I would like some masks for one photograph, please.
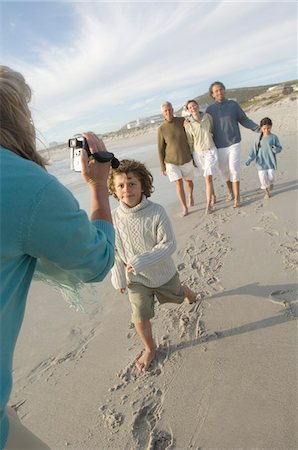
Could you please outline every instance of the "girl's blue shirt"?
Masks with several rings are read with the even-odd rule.
[[[0,312],[0,337],[1,341],[0,364],[0,450],[4,447],[7,439],[9,424],[5,410],[12,388],[12,366],[14,349],[23,319],[29,287],[37,265],[40,272],[66,286],[73,286],[79,283],[89,283],[103,280],[114,263],[115,232],[111,223],[101,220],[90,222],[86,213],[80,207],[73,195],[55,178],[34,162],[25,159],[7,149],[0,147]]]
[[[260,142],[260,146],[258,149],[259,137],[255,142],[248,156],[248,160],[246,161],[246,165],[249,165],[252,161],[256,160],[256,165],[258,170],[277,169],[276,154],[281,152],[282,147],[277,136],[273,134],[267,136],[263,136]]]

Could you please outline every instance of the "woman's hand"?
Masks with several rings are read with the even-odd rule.
[[[110,162],[104,163],[100,163],[94,160],[95,159],[89,160],[86,151],[81,151],[82,175],[85,181],[90,185],[94,185],[107,187],[107,179],[109,174],[110,166]],[[106,147],[102,139],[98,138],[93,132],[86,132],[81,134],[86,138],[91,153],[95,153],[100,152],[107,151]]]
[[[109,202],[109,196],[107,182],[111,164],[110,162],[104,163],[98,162],[93,159],[89,161],[87,153],[84,149],[81,153],[82,175],[90,190],[91,200],[91,209],[90,216],[91,220],[105,220],[112,223],[112,220]],[[91,153],[94,153],[102,151],[107,151],[104,142],[91,132],[86,132],[81,134],[86,138]]]

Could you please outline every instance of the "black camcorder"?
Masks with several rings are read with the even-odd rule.
[[[71,150],[71,169],[75,171],[81,172],[80,149],[84,149],[87,152],[88,158],[92,159],[92,158],[101,163],[111,162],[111,166],[115,169],[119,166],[119,160],[115,157],[113,153],[105,151],[98,152],[94,153],[91,153],[89,147],[88,143],[85,137],[81,136],[79,137],[75,137],[68,140],[68,145]]]

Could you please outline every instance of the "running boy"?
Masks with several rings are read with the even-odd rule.
[[[256,164],[261,185],[261,187],[265,192],[264,198],[267,199],[270,197],[270,192],[273,188],[275,179],[275,172],[277,168],[276,153],[280,153],[282,149],[277,135],[271,134],[272,122],[267,116],[260,121],[261,134],[259,139],[255,143],[249,154],[248,160],[244,163],[248,166],[253,160],[256,160]]]
[[[121,161],[118,168],[111,170],[108,182],[110,192],[119,202],[119,206],[112,211],[113,223],[116,230],[116,247],[115,264],[112,270],[112,283],[117,292],[124,293],[127,287],[132,310],[132,318],[136,331],[144,346],[145,350],[136,362],[137,369],[141,372],[145,372],[149,367],[156,354],[156,346],[152,334],[151,320],[154,316],[154,302],[155,296],[160,304],[168,302],[180,304],[187,298],[188,302],[192,303],[196,301],[196,294],[187,286],[181,283],[173,260],[171,256],[176,249],[176,241],[169,218],[161,205],[152,202],[148,199],[153,191],[153,179],[152,175],[143,164],[137,161],[125,159]]]

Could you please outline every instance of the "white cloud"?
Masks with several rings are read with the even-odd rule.
[[[189,97],[205,92],[214,79],[221,78],[226,84],[234,87],[251,84],[263,84],[296,73],[296,61],[293,57],[293,48],[296,44],[296,10],[294,4],[277,2],[192,2],[160,3],[120,2],[79,2],[71,3],[70,14],[65,23],[64,41],[53,41],[51,35],[32,32],[30,52],[34,54],[34,63],[25,53],[21,59],[13,54],[8,53],[9,64],[23,72],[33,88],[35,95],[33,104],[37,125],[46,132],[64,134],[73,127],[87,122],[94,123],[100,122],[105,129],[117,123],[121,125],[132,119],[135,113],[137,117],[144,116],[145,111],[159,112],[159,102],[165,98],[182,103]],[[189,93],[189,86],[197,86],[197,91]],[[51,3],[44,3],[45,14]],[[55,22],[52,27],[55,34]]]

